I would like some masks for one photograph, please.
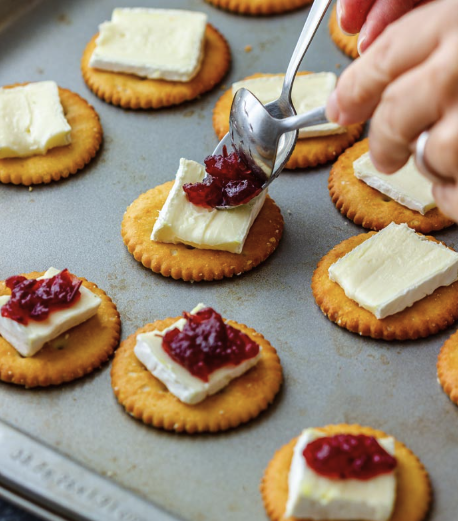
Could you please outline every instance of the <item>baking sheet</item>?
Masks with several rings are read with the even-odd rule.
[[[254,422],[224,434],[190,436],[173,434],[148,427],[128,416],[116,401],[110,387],[109,365],[79,381],[52,389],[28,390],[5,384],[0,384],[0,417],[28,432],[92,469],[137,492],[178,517],[191,520],[253,521],[266,519],[258,488],[262,473],[276,450],[306,427],[339,422],[354,422],[385,430],[400,439],[419,455],[431,474],[435,496],[430,520],[445,521],[456,519],[456,490],[458,462],[458,410],[437,385],[435,363],[440,346],[456,327],[423,341],[387,343],[360,337],[340,329],[325,318],[315,304],[310,287],[311,276],[319,259],[340,241],[364,231],[339,214],[331,202],[327,189],[328,166],[305,171],[285,172],[269,190],[285,217],[285,232],[277,252],[263,264],[244,276],[219,282],[191,284],[164,278],[140,266],[127,251],[119,234],[124,209],[143,192],[174,177],[180,157],[202,161],[217,145],[211,122],[212,108],[222,92],[219,88],[198,100],[170,109],[147,112],[125,111],[102,102],[87,89],[80,75],[79,62],[86,43],[119,3],[111,0],[45,1],[0,33],[0,84],[50,79],[83,95],[99,112],[106,136],[102,150],[87,169],[66,181],[32,188],[0,185],[0,277],[52,267],[65,268],[98,284],[113,298],[121,314],[124,338],[146,323],[191,309],[200,301],[214,307],[225,316],[259,330],[278,350],[284,370],[285,384],[274,404]],[[233,67],[224,82],[227,86],[251,73],[284,71],[309,9],[271,18],[245,18],[214,9],[202,0],[134,1],[122,5],[197,9],[209,14],[209,21],[227,37],[233,53]],[[332,70],[338,73],[350,62],[333,44],[324,24],[314,40],[302,68],[315,71]],[[456,227],[436,235],[453,247],[458,246]],[[252,45],[251,53],[243,51],[246,45]]]

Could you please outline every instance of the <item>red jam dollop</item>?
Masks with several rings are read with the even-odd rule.
[[[70,273],[66,269],[52,277],[40,280],[34,279],[28,279],[23,276],[12,276],[5,280],[6,287],[11,290],[11,297],[7,303],[1,308],[1,315],[11,319],[24,325],[28,324],[30,319],[41,321],[45,320],[48,316],[50,312],[66,307],[74,302],[80,295],[80,287],[82,283],[80,279]]]
[[[163,348],[173,360],[185,368],[194,376],[208,383],[210,373],[222,367],[228,365],[238,365],[248,359],[255,357],[259,352],[259,345],[250,339],[250,337],[232,326],[225,324],[220,314],[208,306],[195,314],[184,312],[183,316],[187,321],[182,331],[177,328],[169,331],[164,335],[162,343]]]
[[[201,206],[208,208],[214,208],[217,206],[235,206],[248,203],[253,198],[261,192],[264,181],[250,170],[235,151],[229,154],[227,152],[227,148],[223,146],[223,154],[215,156],[208,156],[205,160],[207,175],[202,182],[196,183],[188,183],[183,185],[183,189],[187,195],[188,200],[194,205]]]
[[[307,445],[303,452],[307,465],[319,474],[331,479],[350,479],[367,480],[382,474],[391,472],[396,466],[396,459],[383,449],[375,438],[367,435],[340,434],[335,436],[318,438]]]

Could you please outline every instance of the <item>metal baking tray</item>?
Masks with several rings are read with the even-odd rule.
[[[54,388],[31,390],[0,383],[0,419],[56,451],[157,506],[148,519],[174,518],[196,521],[249,521],[266,519],[258,487],[264,469],[276,450],[304,428],[339,422],[354,422],[385,430],[407,444],[421,458],[431,475],[435,497],[430,520],[451,521],[457,518],[458,411],[436,382],[436,361],[439,348],[456,327],[424,340],[412,342],[384,342],[363,338],[341,329],[326,319],[315,304],[310,287],[311,276],[319,259],[340,241],[364,231],[339,214],[329,198],[327,182],[330,165],[303,171],[285,172],[269,190],[285,217],[285,233],[277,251],[264,263],[248,274],[219,282],[191,284],[164,278],[144,268],[127,252],[120,235],[120,224],[126,207],[143,192],[174,177],[181,156],[200,161],[213,150],[217,142],[212,126],[212,108],[223,91],[221,87],[193,102],[160,111],[127,111],[104,103],[91,93],[81,78],[79,62],[86,43],[119,3],[112,0],[45,0],[0,32],[0,84],[51,79],[83,96],[98,110],[105,132],[104,144],[96,159],[80,173],[64,181],[32,188],[0,185],[0,279],[21,272],[64,267],[98,284],[113,298],[121,314],[123,339],[149,321],[176,315],[202,302],[215,307],[225,316],[257,329],[278,349],[284,371],[285,385],[272,406],[256,420],[232,431],[215,435],[178,435],[148,427],[128,416],[117,402],[110,387],[110,364],[79,381]],[[233,55],[233,67],[224,82],[226,86],[254,72],[279,72],[284,71],[309,9],[270,18],[248,18],[220,11],[200,0],[128,0],[122,5],[183,8],[203,11],[229,41]],[[333,70],[339,73],[350,61],[333,45],[325,23],[320,29],[301,68],[314,71]],[[67,512],[53,510],[48,506],[33,511],[49,519],[83,519]],[[3,496],[32,508],[17,487],[9,488],[3,480]],[[436,235],[452,246],[458,246],[458,234],[455,227]],[[51,487],[51,497],[62,499],[62,489]],[[0,470],[11,455],[0,451]],[[11,440],[27,440],[11,433]],[[31,482],[25,474],[23,487]],[[7,439],[0,433],[0,445]]]

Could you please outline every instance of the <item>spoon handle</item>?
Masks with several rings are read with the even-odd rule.
[[[301,62],[324,15],[332,0],[314,0],[305,24],[295,48],[286,72],[282,92],[280,98],[281,102],[282,102],[292,106],[291,95],[292,86],[298,69]]]
[[[320,107],[310,111],[306,113],[278,120],[277,119],[277,124],[281,127],[283,132],[295,131],[306,127],[322,124],[329,123],[328,119],[326,118],[325,111],[325,107]]]

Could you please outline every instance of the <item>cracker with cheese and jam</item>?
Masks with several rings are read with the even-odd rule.
[[[277,352],[262,335],[244,325],[225,320],[213,309],[200,304],[189,313],[183,313],[183,318],[169,318],[148,324],[123,341],[114,359],[111,374],[114,393],[127,412],[145,423],[167,430],[190,433],[215,432],[233,428],[254,418],[271,403],[280,388],[282,380],[282,371]]]
[[[271,521],[352,521],[358,519],[369,521],[423,521],[429,511],[432,497],[431,486],[427,472],[417,456],[399,441],[379,430],[358,425],[339,424],[316,428],[307,428],[300,435],[278,450],[265,471],[261,485],[261,491],[265,509]]]
[[[360,137],[363,130],[363,124],[358,123],[347,127],[342,127],[334,123],[328,123],[300,129],[299,137],[294,150],[285,167],[291,169],[311,167],[333,160]],[[213,113],[213,125],[218,138],[222,139],[229,130],[229,120],[232,101],[237,90],[245,88],[252,92],[262,103],[266,104],[279,98],[281,92],[284,76],[280,74],[255,74],[233,84],[231,89],[227,90],[216,103]],[[324,106],[329,96],[335,87],[337,79],[335,74],[329,72],[311,73],[303,71],[298,73],[295,79],[292,91],[292,101],[297,113],[302,114],[311,110]]]
[[[224,37],[208,22],[204,13],[183,10],[144,8],[116,8],[112,14],[112,19],[100,25],[98,34],[93,37],[84,51],[81,64],[84,81],[96,95],[105,101],[124,108],[139,109],[155,109],[175,105],[194,99],[212,89],[223,79],[229,68],[231,59],[229,46]]]
[[[69,90],[58,87],[56,83],[51,81],[12,85],[0,88],[0,182],[27,185],[49,183],[74,174],[85,166],[95,156],[101,145],[103,133],[97,112],[83,99]]]
[[[432,237],[420,235],[406,225],[392,223],[381,231],[358,235],[343,241],[321,259],[312,277],[312,289],[316,302],[324,314],[339,326],[361,335],[388,340],[405,340],[426,337],[447,328],[458,319],[458,254]]]
[[[206,169],[199,163],[182,158],[175,181],[163,184],[144,193],[127,208],[122,223],[121,233],[129,252],[146,267],[165,276],[188,281],[211,281],[242,274],[254,268],[270,256],[278,246],[283,230],[283,218],[279,209],[265,191],[234,209],[223,211],[213,208],[226,200],[222,199],[224,187],[218,180],[239,175],[249,175],[233,153],[225,156],[210,156],[205,160],[207,168],[213,172],[214,176],[207,176],[207,180],[216,178],[217,182],[210,187],[205,183]],[[242,202],[246,189],[246,180],[243,176],[239,185],[245,188],[238,191],[233,189],[234,180],[224,193],[224,197],[243,197],[233,202]],[[261,190],[253,185],[248,197]]]
[[[432,182],[423,176],[416,167],[413,158],[402,168],[395,173],[389,175],[379,172],[372,163],[369,153],[369,139],[364,139],[345,151],[338,159],[331,169],[328,184],[331,199],[341,213],[359,225],[374,230],[379,230],[394,222],[398,224],[405,223],[410,227],[421,233],[427,233],[440,230],[453,225],[454,221],[449,218],[438,209],[432,194]]]
[[[44,274],[36,272],[10,277],[0,284],[0,380],[29,387],[56,385],[82,377],[96,369],[111,356],[118,344],[120,336],[120,318],[116,307],[108,296],[92,282],[79,278],[65,270],[50,268]]]

